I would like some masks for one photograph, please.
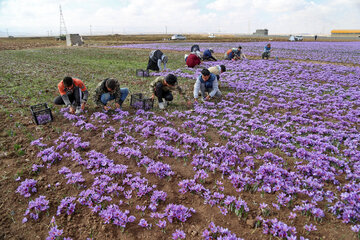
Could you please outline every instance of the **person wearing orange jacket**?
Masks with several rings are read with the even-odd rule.
[[[69,113],[73,114],[80,114],[82,109],[83,110],[84,110],[88,97],[89,94],[87,89],[83,82],[80,79],[74,78],[68,76],[58,83],[58,88],[60,95],[54,99],[54,104],[59,105],[65,105],[70,107]]]
[[[227,60],[234,60],[247,59],[245,55],[245,54],[242,53],[242,47],[240,46],[237,48],[232,48],[226,51],[224,55],[224,59]]]

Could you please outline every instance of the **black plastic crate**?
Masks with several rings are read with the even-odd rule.
[[[150,75],[149,70],[137,69],[136,72],[136,76],[141,77],[149,77]]]
[[[138,109],[149,110],[153,108],[153,106],[154,100],[150,98],[146,98],[142,93],[131,94],[131,100],[130,105],[135,108]]]
[[[41,103],[43,104],[39,104],[31,106],[30,107],[34,122],[38,125],[45,124],[53,121],[53,116],[51,112],[51,110],[47,105],[46,103]]]

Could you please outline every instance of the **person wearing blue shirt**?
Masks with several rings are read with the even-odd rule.
[[[211,55],[213,54],[211,53],[214,53],[213,49],[209,48],[210,49],[206,49],[203,54],[202,58],[205,62],[206,60],[213,61],[211,60],[216,61],[217,61],[217,59]]]
[[[269,42],[264,48],[264,50],[262,54],[262,59],[269,59],[270,55],[271,50],[272,52],[271,45]]]
[[[221,93],[218,87],[218,83],[216,75],[212,74],[208,69],[204,69],[201,71],[201,75],[198,77],[194,86],[194,93],[193,91],[194,96],[194,100],[196,103],[199,96],[199,92],[201,92],[201,97],[202,95],[203,100],[209,100],[212,98],[217,97],[221,97]],[[206,96],[205,94],[207,91],[208,95]]]

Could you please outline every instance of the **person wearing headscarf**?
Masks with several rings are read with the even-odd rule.
[[[168,60],[168,58],[162,51],[158,50],[154,50],[150,52],[148,63],[147,70],[160,71],[165,70],[166,68],[166,64]],[[162,69],[161,64],[165,65],[164,66]]]

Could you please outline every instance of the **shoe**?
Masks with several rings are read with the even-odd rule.
[[[164,103],[163,102],[159,102],[159,107],[161,110],[165,109]]]
[[[164,104],[165,109],[168,105],[168,102],[166,101],[163,102]]]
[[[77,115],[79,115],[81,112],[81,107],[77,107],[75,113]]]

